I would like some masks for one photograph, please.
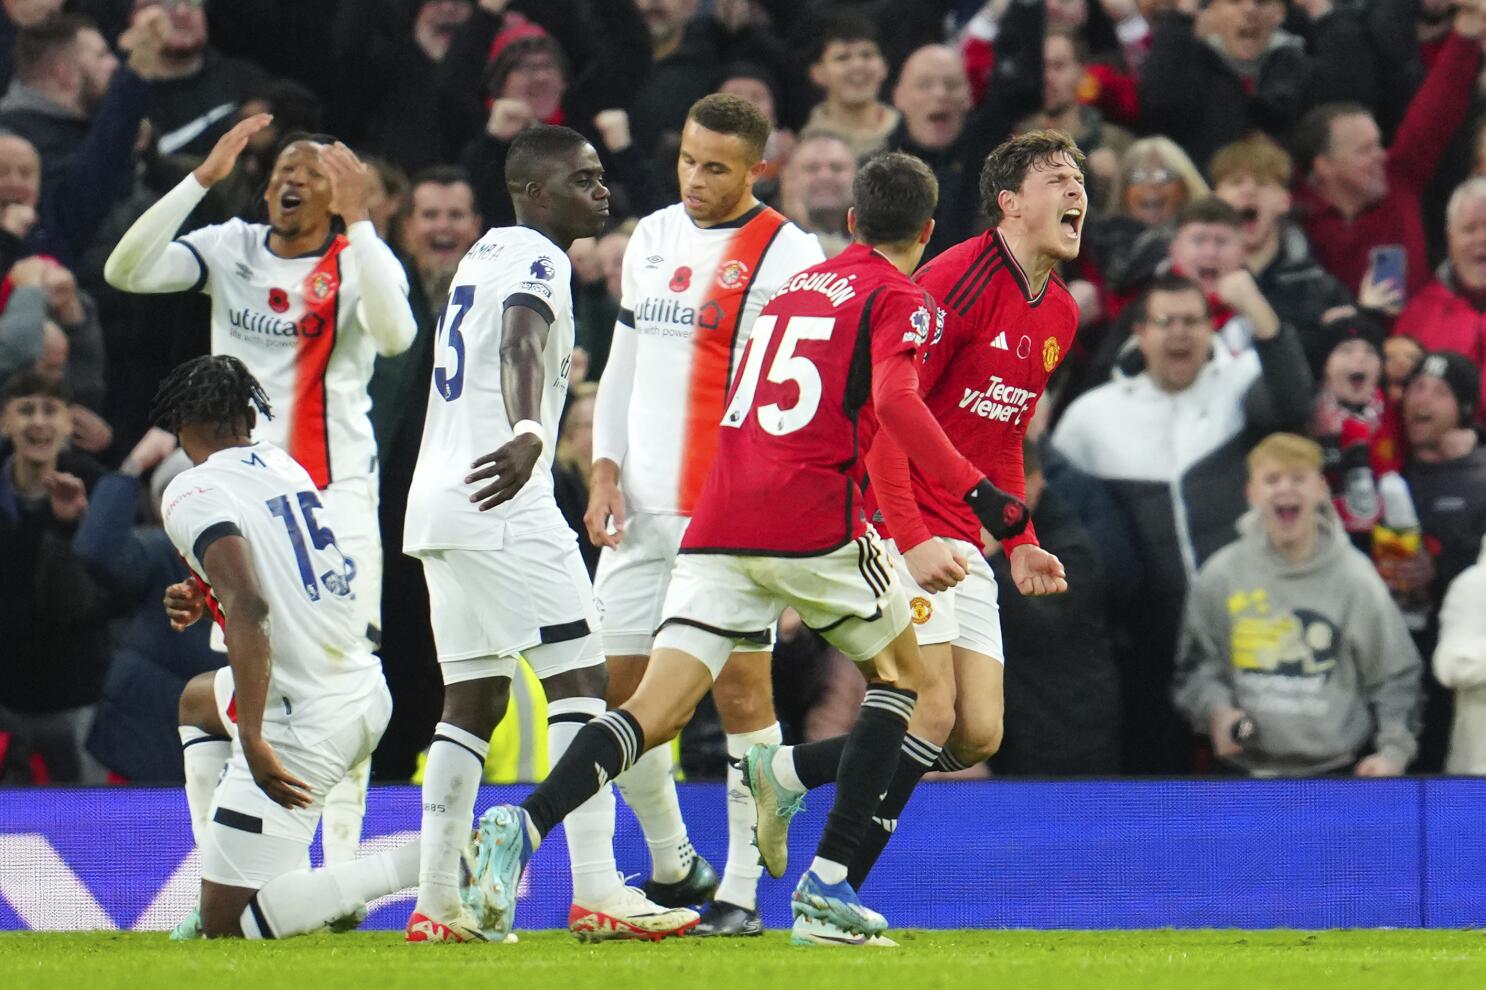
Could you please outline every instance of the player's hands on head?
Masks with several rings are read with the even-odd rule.
[[[1240,755],[1244,748],[1234,738],[1234,727],[1246,717],[1246,713],[1240,709],[1227,705],[1217,707],[1211,714],[1209,722],[1211,742],[1214,754],[1218,758],[1228,759]]]
[[[1065,570],[1057,556],[1033,544],[1023,544],[1015,547],[1010,556],[1011,575],[1020,593],[1026,596],[1044,596],[1065,593],[1068,588]]]
[[[245,759],[258,787],[274,801],[285,808],[295,809],[310,806],[311,800],[309,784],[290,774],[283,766],[270,744],[261,737],[240,732],[240,740]]]
[[[205,596],[196,582],[189,580],[175,583],[167,587],[162,601],[166,615],[173,630],[180,633],[202,618],[205,608]]]
[[[321,166],[327,174],[331,187],[330,210],[349,224],[369,219],[368,205],[371,191],[371,168],[364,163],[343,143],[337,141],[334,145],[321,147],[319,154]]]
[[[1359,777],[1392,777],[1402,775],[1404,768],[1393,758],[1382,753],[1374,753],[1359,761],[1355,768],[1355,775]]]
[[[201,165],[194,170],[194,175],[201,184],[208,187],[231,174],[239,157],[252,136],[270,125],[274,115],[260,112],[240,121],[221,137]]]
[[[1020,534],[1025,529],[1030,517],[1028,509],[1024,501],[1002,490],[987,479],[983,479],[966,495],[965,500],[987,531],[997,540],[1004,540]]]
[[[619,484],[619,469],[615,462],[606,458],[595,460],[591,473],[589,503],[584,519],[590,541],[596,547],[618,547],[622,539],[626,515],[625,499]]]
[[[917,585],[931,594],[950,589],[964,580],[967,574],[967,561],[961,554],[938,539],[930,538],[905,552],[903,556],[910,573]]]
[[[464,478],[466,485],[484,481],[491,482],[469,495],[469,502],[478,504],[480,511],[487,511],[512,499],[529,480],[543,447],[542,439],[534,434],[524,433],[516,436],[496,450],[477,458],[471,466],[474,470]]]
[[[86,489],[81,479],[72,474],[58,471],[44,478],[43,484],[49,496],[52,515],[56,520],[66,523],[74,523],[81,519],[87,508],[88,503]]]

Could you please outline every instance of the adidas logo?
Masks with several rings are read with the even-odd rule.
[[[594,765],[596,771],[599,789],[602,789],[609,781],[609,777],[606,771],[602,765],[595,763]]]
[[[992,340],[990,347],[1008,351],[1010,350],[1006,337],[1004,329]]]

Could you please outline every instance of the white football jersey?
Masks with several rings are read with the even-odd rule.
[[[594,458],[607,457],[621,464],[621,483],[630,511],[689,514],[711,467],[729,387],[760,309],[790,276],[825,259],[817,239],[762,204],[732,223],[699,229],[679,203],[641,219],[629,243],[623,262],[621,307],[615,334],[635,334],[634,376],[623,452],[603,450],[596,426]]]
[[[435,344],[435,362],[422,441],[409,493],[403,547],[406,553],[448,549],[501,549],[508,526],[527,532],[566,526],[553,493],[552,466],[559,424],[565,402],[574,337],[570,263],[564,251],[540,233],[528,227],[514,226],[489,230],[466,254],[453,277],[449,301],[439,321]],[[541,410],[543,450],[529,481],[509,502],[483,513],[468,497],[486,482],[468,484],[463,481],[475,459],[500,447],[514,436],[504,402],[500,351],[505,310],[521,303],[552,319],[544,354],[545,379]]]
[[[306,470],[281,449],[263,441],[222,450],[175,477],[162,494],[164,529],[195,575],[206,585],[208,576],[201,560],[210,544],[222,536],[241,535],[250,545],[257,581],[268,604],[272,663],[265,722],[293,725],[298,733],[334,724],[338,712],[349,711],[383,685],[381,666],[365,637],[364,616],[356,607],[356,563],[340,552],[335,539],[336,518],[321,505],[320,495]],[[214,615],[220,612],[214,594],[208,598]]]
[[[211,353],[239,357],[261,383],[272,405],[273,419],[260,418],[253,436],[284,448],[307,469],[318,487],[349,478],[375,475],[377,447],[369,418],[370,400],[367,389],[376,356],[375,344],[361,322],[357,267],[344,234],[334,237],[327,251],[297,258],[280,258],[267,248],[269,227],[236,219],[190,232],[176,240],[194,252],[205,274],[198,287],[212,296]]]

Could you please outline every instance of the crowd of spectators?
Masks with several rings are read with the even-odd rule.
[[[571,248],[578,342],[556,473],[559,498],[582,539],[594,396],[610,347],[626,243],[636,219],[674,201],[677,136],[691,102],[716,90],[748,98],[775,124],[759,193],[834,254],[846,246],[852,178],[861,156],[886,147],[922,156],[940,181],[932,255],[984,228],[977,209],[979,162],[1006,136],[1048,126],[1070,132],[1087,152],[1091,209],[1080,257],[1061,273],[1081,307],[1079,341],[1040,403],[1027,440],[1028,497],[1042,541],[1067,565],[1069,593],[1045,600],[1018,597],[994,548],[1008,656],[1005,740],[990,769],[1003,775],[1486,772],[1486,448],[1480,445],[1486,348],[1486,0],[49,0],[4,0],[0,21],[0,761],[0,782],[179,780],[174,704],[183,681],[224,661],[201,630],[172,634],[157,599],[183,571],[158,527],[158,494],[181,459],[147,421],[148,400],[165,371],[208,347],[208,303],[198,294],[132,297],[103,282],[103,261],[131,222],[197,164],[232,123],[263,110],[275,117],[182,229],[261,213],[263,183],[284,134],[328,131],[375,166],[372,220],[405,266],[419,334],[407,353],[379,360],[372,384],[385,560],[382,657],[397,708],[375,766],[382,779],[407,779],[441,705],[421,569],[399,553],[407,491],[421,436],[437,319],[458,261],[487,228],[514,222],[502,168],[512,138],[531,122],[564,123],[585,133],[601,153],[614,194],[610,229]],[[792,738],[833,733],[852,681],[818,637],[790,624],[775,658],[780,716]],[[689,773],[717,771],[704,717],[687,739]]]

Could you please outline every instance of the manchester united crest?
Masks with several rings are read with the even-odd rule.
[[[309,280],[306,287],[307,296],[316,301],[324,301],[334,289],[334,279],[328,272],[317,272]]]
[[[928,598],[922,597],[915,597],[910,600],[911,619],[914,624],[921,625],[928,621],[932,614],[932,605]]]
[[[717,282],[722,289],[734,289],[742,285],[749,275],[749,269],[745,263],[735,260],[730,260],[723,263],[719,268],[717,274]]]
[[[1047,337],[1043,343],[1042,356],[1045,371],[1051,373],[1058,363],[1061,355],[1060,346],[1056,337]]]

